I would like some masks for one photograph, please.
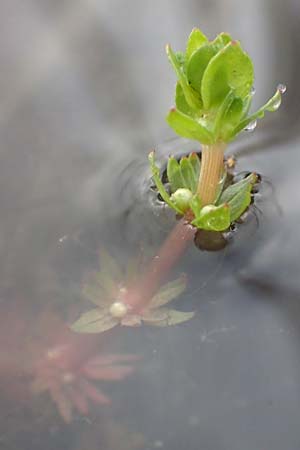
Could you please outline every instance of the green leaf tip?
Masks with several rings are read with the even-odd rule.
[[[177,80],[175,100],[176,110],[171,110],[166,119],[171,128],[180,136],[198,141],[205,145],[210,145],[220,142],[226,143],[232,140],[253,121],[263,117],[266,111],[273,112],[277,110],[281,102],[281,97],[287,88],[283,85],[279,85],[275,95],[261,108],[254,114],[248,114],[252,101],[253,94],[252,89],[254,78],[254,69],[250,56],[243,50],[239,41],[234,39],[227,33],[222,32],[211,42],[199,28],[193,28],[188,38],[186,46],[185,53],[176,54],[169,44],[165,47],[168,57],[175,71]]]

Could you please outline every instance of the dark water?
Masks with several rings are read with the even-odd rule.
[[[0,234],[1,267],[0,278],[0,449],[124,450],[129,449],[254,450],[298,450],[300,446],[299,424],[300,402],[299,169],[300,163],[298,122],[299,2],[255,1],[247,6],[236,0],[136,2],[83,0],[37,1],[5,0],[1,3],[0,86],[1,99],[0,204],[1,209]],[[99,248],[106,248],[123,267],[144,248],[152,256],[175,224],[171,214],[157,206],[149,192],[147,153],[157,142],[166,142],[156,148],[160,162],[169,154],[191,149],[186,143],[170,140],[172,133],[164,123],[164,115],[171,103],[174,79],[163,52],[165,41],[180,47],[192,27],[200,25],[211,36],[223,29],[240,38],[253,57],[256,68],[256,106],[270,95],[278,82],[285,82],[289,89],[279,113],[266,119],[254,133],[244,136],[228,150],[238,155],[238,170],[252,170],[265,175],[259,202],[258,228],[253,217],[225,251],[215,254],[201,253],[192,244],[172,272],[171,279],[184,271],[188,276],[188,288],[174,303],[179,309],[196,312],[195,318],[184,324],[166,328],[117,328],[96,338],[74,337],[66,326],[89,305],[81,296],[81,285],[88,272],[96,270]],[[48,372],[43,365],[49,351],[65,345],[67,349],[61,366],[55,362],[51,367],[61,376],[74,373],[96,355],[113,354],[139,354],[140,361],[129,363],[137,369],[122,381],[97,380],[93,383],[111,398],[111,405],[89,404],[88,411],[81,414],[73,408],[73,421],[66,425],[48,389],[37,394],[32,385],[39,375],[47,381]],[[76,382],[71,388],[80,391],[83,386]],[[63,396],[70,388],[63,383]]]

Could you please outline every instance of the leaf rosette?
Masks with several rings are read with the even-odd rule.
[[[202,164],[196,152],[183,157],[178,161],[172,156],[169,157],[167,167],[167,175],[170,193],[167,190],[161,178],[160,170],[155,161],[154,151],[149,154],[149,159],[151,167],[152,177],[162,198],[167,204],[171,208],[179,215],[192,217],[190,223],[199,229],[219,232],[227,230],[233,222],[239,219],[242,214],[246,211],[251,202],[251,192],[257,180],[256,173],[251,173],[246,177],[236,183],[226,186],[226,171],[221,181],[217,195],[214,204],[202,206],[201,200],[197,194],[197,182]]]
[[[221,33],[211,42],[201,31],[195,28],[191,33],[188,39],[185,53],[175,53],[170,45],[166,45],[166,52],[177,77],[177,81],[175,97],[175,107],[171,109],[166,120],[176,133],[183,137],[196,140],[206,145],[211,145],[218,142],[229,142],[239,133],[264,116],[266,111],[272,112],[277,110],[281,103],[281,96],[286,90],[285,85],[279,85],[273,97],[256,112],[249,114],[253,96],[254,71],[252,62],[247,53],[243,50],[239,41],[233,40],[228,33]]]
[[[186,287],[186,278],[184,274],[178,278],[163,285],[142,310],[138,311],[134,310],[124,301],[123,297],[127,290],[127,286],[137,282],[143,264],[137,258],[128,263],[125,271],[123,271],[117,262],[103,249],[100,254],[100,271],[93,274],[89,277],[88,282],[84,284],[82,291],[84,297],[93,303],[96,307],[85,312],[70,326],[72,330],[79,333],[100,333],[111,329],[118,325],[133,327],[141,326],[143,324],[159,327],[174,325],[184,322],[190,319],[194,316],[194,312],[185,312],[170,308],[167,305],[173,300],[182,294]]]

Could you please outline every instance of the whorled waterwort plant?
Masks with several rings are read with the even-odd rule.
[[[255,112],[249,113],[253,96],[254,71],[252,61],[238,41],[233,40],[229,34],[221,33],[212,42],[198,29],[193,29],[188,39],[185,52],[174,52],[168,44],[165,50],[177,77],[175,96],[175,107],[170,110],[167,116],[167,122],[178,135],[201,142],[201,158],[195,153],[187,156],[178,161],[173,157],[169,158],[167,166],[167,176],[169,184],[169,191],[167,191],[161,179],[159,169],[155,164],[153,151],[149,156],[153,178],[159,192],[164,201],[180,215],[184,215],[191,224],[200,229],[215,231],[225,231],[233,221],[237,220],[249,206],[251,201],[251,191],[257,179],[254,173],[235,184],[228,185],[224,160],[224,152],[227,146],[241,131],[254,129],[258,119],[263,118],[266,111],[272,112],[277,110],[281,103],[281,97],[287,88],[280,84],[272,98]]]

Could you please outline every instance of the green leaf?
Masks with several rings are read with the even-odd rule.
[[[223,32],[219,34],[212,43],[211,43],[214,48],[216,53],[226,46],[226,45],[232,41],[232,39],[230,35],[227,33]]]
[[[232,135],[236,126],[244,115],[245,108],[247,107],[240,97],[235,97],[224,115],[221,120],[220,126],[219,131],[220,129],[220,137],[223,142],[228,142],[232,139]]]
[[[168,124],[171,126],[176,133],[183,137],[191,139],[196,140],[204,144],[209,144],[213,143],[213,137],[209,131],[205,128],[198,122],[175,109],[171,109],[166,119]]]
[[[209,109],[217,106],[221,104],[230,90],[233,90],[236,96],[243,98],[248,95],[253,84],[254,76],[253,66],[250,58],[242,49],[239,42],[235,41],[231,41],[211,59],[204,73],[201,88],[201,95],[205,109]]]
[[[183,182],[181,174],[181,170],[178,161],[172,156],[170,156],[168,160],[167,169],[167,175],[169,183],[170,183],[171,191],[173,193],[183,186]]]
[[[197,180],[195,179],[195,175],[193,167],[190,162],[189,158],[187,157],[182,157],[180,161],[180,166],[182,177],[184,183],[184,187],[188,189],[192,192],[194,193],[195,192]]]
[[[200,170],[201,166],[200,159],[198,156],[196,152],[191,152],[188,157],[193,168],[194,172],[194,176],[198,184],[198,180],[200,175]]]
[[[198,195],[194,195],[193,198],[190,203],[190,207],[192,210],[196,218],[200,215],[202,207],[201,202],[201,201]]]
[[[154,152],[151,152],[148,157],[151,166],[152,176],[158,190],[160,194],[163,199],[171,208],[176,210],[180,215],[184,214],[184,212],[179,209],[171,200],[169,195],[165,189],[160,177],[160,173],[159,168],[155,165],[154,156]]]
[[[194,28],[191,33],[188,39],[187,44],[185,56],[186,60],[187,63],[194,52],[195,51],[203,45],[207,43],[208,41],[207,37],[203,34],[201,30],[197,28]]]
[[[238,219],[249,206],[251,202],[251,190],[257,179],[257,176],[253,173],[244,179],[228,187],[224,192],[220,198],[220,203],[225,202],[228,204],[230,211],[230,221],[232,222]]]
[[[187,67],[187,77],[190,84],[201,96],[201,87],[203,76],[208,65],[211,59],[215,56],[216,52],[214,48],[213,48],[211,44],[201,46],[196,52],[194,52],[189,61]]]
[[[181,85],[186,101],[191,108],[196,109],[201,108],[201,103],[200,99],[197,95],[188,84],[183,68],[180,62],[177,58],[175,53],[171,49],[170,45],[167,45],[166,48],[167,55],[175,71],[177,78]]]
[[[243,105],[243,109],[242,118],[245,118],[247,116],[251,106],[253,98],[253,93],[251,92],[244,98]]]
[[[98,308],[88,311],[81,315],[79,319],[70,326],[71,330],[80,333],[98,333],[106,331],[112,328],[117,325],[119,321],[111,316],[106,310]]]
[[[167,308],[159,308],[158,310],[154,310],[148,311],[144,314],[142,316],[143,321],[147,324],[154,326],[160,327],[164,327],[179,324],[189,320],[194,316],[194,312],[183,312]]]
[[[175,55],[177,60],[179,64],[182,68],[182,70],[185,68],[183,67],[185,62],[185,54],[182,52],[176,52]]]
[[[186,115],[193,117],[197,117],[196,111],[195,109],[190,107],[191,106],[187,103],[181,84],[177,81],[176,88],[175,101],[176,107],[177,109]]]
[[[151,300],[148,309],[154,309],[165,305],[182,294],[182,293],[186,288],[186,277],[187,276],[183,275],[178,278],[164,285],[160,288],[158,292]]]
[[[204,230],[213,231],[223,231],[229,228],[230,224],[230,210],[228,204],[224,204],[219,206],[209,205],[203,207],[201,211],[199,216],[198,216],[192,221],[192,225],[196,226],[196,227]]]
[[[285,91],[285,86],[283,90],[280,85],[271,99],[257,111],[249,116],[245,119],[239,123],[239,124],[235,129],[232,135],[232,137],[236,136],[239,132],[243,130],[251,123],[258,119],[260,119],[264,117],[266,111],[271,112],[277,111],[281,104],[282,99],[282,95]]]
[[[246,177],[236,183],[233,184],[226,188],[225,190],[220,197],[220,198],[217,203],[217,205],[221,205],[221,204],[230,202],[234,197],[237,194],[246,187],[252,187],[255,182],[256,182],[257,178],[257,177],[253,172]]]
[[[224,125],[225,122],[226,124],[226,120],[225,117],[235,98],[232,90],[230,90],[219,108],[214,121],[214,127],[213,131],[215,136],[219,135],[220,131]]]

